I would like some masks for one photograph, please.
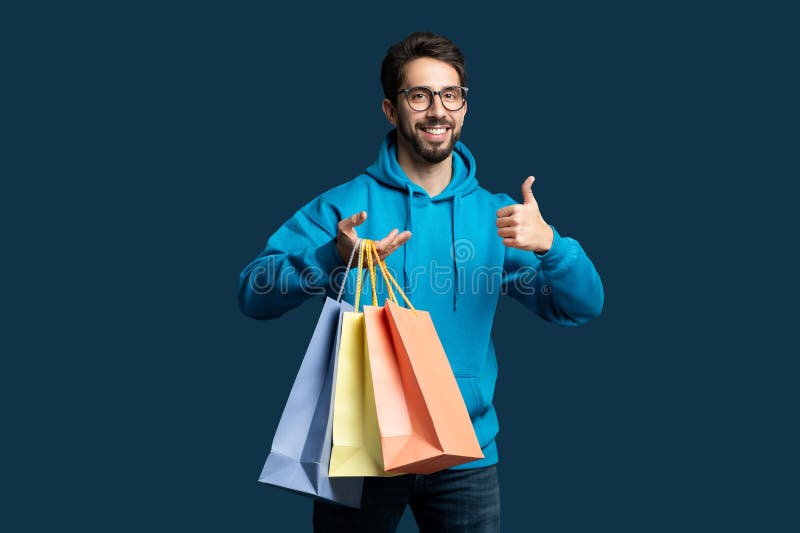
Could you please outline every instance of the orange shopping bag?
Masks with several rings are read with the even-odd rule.
[[[366,242],[368,257],[374,256],[384,278],[389,296],[384,307],[364,306],[365,344],[370,375],[372,379],[384,467],[387,472],[427,474],[484,457],[459,388],[430,316],[427,311],[415,310],[378,255],[372,242]],[[399,307],[392,285],[410,308]]]

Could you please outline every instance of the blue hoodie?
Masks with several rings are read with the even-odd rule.
[[[499,423],[492,403],[498,367],[490,332],[499,295],[508,294],[545,320],[564,326],[577,326],[601,314],[604,297],[600,276],[578,242],[555,231],[551,249],[543,255],[505,246],[497,235],[496,212],[501,207],[517,203],[506,194],[492,194],[477,184],[475,159],[463,143],[457,142],[453,151],[452,180],[441,194],[431,198],[423,188],[409,180],[396,159],[396,129],[387,134],[376,160],[363,175],[325,192],[301,208],[269,238],[265,249],[240,275],[239,302],[243,314],[260,319],[276,318],[316,294],[335,297],[345,267],[335,245],[338,221],[366,209],[369,218],[356,231],[363,238],[381,239],[394,228],[411,230],[412,238],[386,259],[386,264],[400,282],[414,307],[429,311],[455,375],[485,457],[453,468],[473,468],[495,464],[498,458],[495,440]],[[355,275],[351,272],[346,285],[344,300],[354,303]],[[522,352],[532,349],[527,338],[518,339]],[[379,305],[386,299],[385,289],[378,283]]]

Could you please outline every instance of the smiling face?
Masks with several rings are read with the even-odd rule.
[[[430,108],[424,111],[415,111],[410,108],[404,94],[397,96],[396,105],[386,98],[383,102],[383,108],[388,120],[398,129],[398,151],[404,151],[416,159],[431,163],[440,163],[450,156],[455,144],[459,139],[467,107],[465,103],[463,108],[457,111],[450,111],[443,106],[439,95],[435,95]],[[400,89],[420,86],[429,88],[434,91],[439,91],[446,87],[462,85],[457,71],[447,63],[433,58],[423,57],[408,62],[404,68],[403,82]]]

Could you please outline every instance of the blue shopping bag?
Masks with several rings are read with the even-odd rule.
[[[341,299],[341,289],[337,300],[327,297],[277,427],[270,451],[260,475],[259,481],[332,502],[356,508],[360,507],[363,477],[330,478],[328,474],[332,443],[333,403],[342,315],[345,311],[353,311],[353,306]],[[352,254],[342,285],[343,290],[352,259]]]
[[[259,481],[352,507],[360,507],[363,478],[328,478],[328,472],[332,441],[332,404],[342,311],[352,311],[353,307],[346,302],[338,302],[331,298],[326,298],[322,311],[304,357],[277,428],[270,451],[261,473]]]

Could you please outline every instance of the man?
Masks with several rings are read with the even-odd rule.
[[[239,299],[242,312],[255,318],[274,318],[305,301],[316,288],[334,295],[332,274],[346,264],[358,236],[376,239],[380,255],[398,276],[415,307],[429,311],[453,369],[485,458],[433,474],[365,479],[361,510],[314,502],[314,531],[394,532],[406,505],[410,505],[422,531],[498,532],[501,512],[496,470],[498,421],[492,403],[498,367],[490,334],[498,296],[507,292],[545,320],[568,326],[580,325],[601,313],[604,295],[599,275],[577,241],[562,236],[544,221],[532,192],[533,176],[522,182],[522,205],[503,194],[492,194],[478,185],[474,157],[459,140],[467,109],[466,74],[462,52],[446,38],[430,33],[413,33],[389,49],[382,65],[381,80],[385,97],[381,108],[394,129],[385,137],[376,161],[360,176],[326,192],[300,209],[269,239],[265,250],[241,274]],[[528,339],[520,339],[520,350],[529,350]],[[280,285],[281,290],[264,291],[257,288]]]

